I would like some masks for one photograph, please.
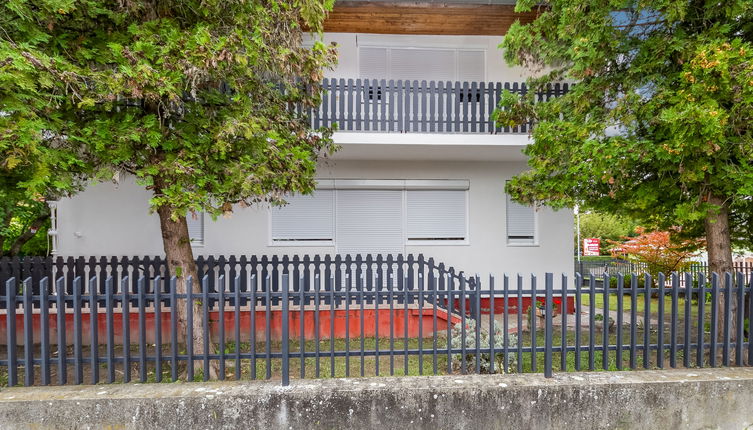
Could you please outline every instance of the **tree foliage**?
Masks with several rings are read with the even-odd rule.
[[[311,191],[316,156],[332,148],[326,134],[310,133],[306,122],[289,106],[317,104],[322,68],[333,63],[333,50],[318,42],[310,49],[301,46],[300,21],[319,30],[327,5],[314,1],[145,1],[59,0],[6,2],[0,23],[5,32],[0,37],[0,56],[3,60],[4,81],[12,84],[4,93],[4,107],[14,137],[2,139],[21,151],[25,145],[18,140],[37,141],[42,133],[64,140],[63,145],[74,146],[95,158],[102,178],[120,170],[137,176],[147,187],[160,187],[152,201],[153,208],[169,205],[176,217],[191,211],[205,211],[215,215],[228,211],[233,203],[278,197],[286,191]],[[31,156],[20,151],[6,162],[13,163]]]
[[[53,153],[73,154],[91,166],[94,179],[111,179],[124,172],[136,176],[141,184],[152,191],[151,208],[159,215],[169,272],[178,278],[178,292],[188,292],[187,278],[197,273],[186,225],[185,214],[202,211],[214,216],[230,213],[236,204],[244,206],[263,201],[278,203],[287,192],[312,192],[317,160],[334,150],[330,129],[311,130],[306,116],[307,108],[319,105],[323,70],[334,65],[336,51],[316,38],[312,47],[302,46],[302,26],[319,33],[333,0],[8,0],[0,8],[0,80],[11,85],[2,89],[4,122],[3,144],[10,148],[5,165],[28,161],[37,147]],[[194,350],[202,350],[202,318],[196,307],[194,331]],[[57,172],[50,170],[31,176],[46,181],[54,180]],[[178,310],[181,330],[185,329],[185,303]]]
[[[679,233],[676,229],[672,231],[648,231],[640,226],[635,229],[636,237],[623,237],[623,241],[610,241],[613,246],[612,251],[612,256],[626,256],[630,260],[646,264],[649,272],[655,280],[660,272],[666,274],[687,269],[691,258],[697,255],[698,249],[704,245],[703,240],[677,239],[673,233]]]
[[[563,206],[578,204],[605,212],[620,213],[665,230],[681,224],[685,236],[694,237],[712,234],[708,246],[714,246],[712,266],[725,270],[731,262],[729,240],[750,247],[750,197],[753,193],[753,148],[751,134],[753,119],[753,2],[746,0],[718,2],[675,0],[652,1],[554,0],[540,3],[528,0],[516,3],[519,11],[540,7],[541,16],[529,25],[514,24],[502,43],[508,63],[537,68],[541,74],[529,82],[532,91],[522,97],[504,94],[498,119],[505,124],[534,120],[533,143],[526,149],[531,169],[512,180],[507,189],[517,200]],[[576,82],[565,96],[542,103],[535,103],[535,93],[554,81]]]
[[[9,57],[5,62],[0,60],[0,255],[44,255],[47,250],[47,230],[50,214],[46,201],[58,199],[80,189],[89,171],[89,165],[82,153],[76,149],[64,146],[59,137],[49,132],[57,120],[55,115],[37,114],[44,111],[47,102],[24,92],[31,81],[24,80],[9,64]],[[4,45],[0,39],[0,52]]]
[[[580,226],[581,238],[600,238],[602,243],[601,252],[604,255],[608,255],[612,246],[613,241],[617,241],[626,236],[633,235],[637,226],[635,222],[627,218],[612,214],[595,212],[580,214]]]

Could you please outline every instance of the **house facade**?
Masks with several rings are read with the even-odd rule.
[[[522,151],[529,142],[527,128],[501,129],[489,118],[503,88],[522,92],[527,71],[506,66],[498,47],[507,28],[516,19],[532,19],[529,15],[515,15],[510,4],[437,4],[406,6],[388,3],[339,2],[325,27],[325,41],[338,44],[339,65],[326,76],[325,87],[328,91],[318,111],[312,112],[312,126],[338,124],[334,139],[342,149],[319,164],[317,192],[310,196],[290,196],[286,207],[235,208],[232,217],[213,220],[208,216],[188,217],[195,255],[260,255],[421,254],[470,274],[572,273],[573,214],[569,211],[527,207],[511,201],[504,191],[505,182],[526,168],[526,158]],[[148,213],[150,193],[126,175],[113,182],[91,184],[84,192],[56,203],[54,250],[60,256],[164,255],[157,215]]]

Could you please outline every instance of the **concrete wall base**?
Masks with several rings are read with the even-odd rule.
[[[541,375],[488,375],[312,380],[296,381],[289,387],[281,387],[277,381],[143,384],[21,388],[4,389],[0,394],[0,428],[117,428],[138,429],[156,428],[335,429],[550,429],[705,429],[710,428],[733,429],[753,428],[753,368],[732,368],[596,373],[561,373],[548,380]]]

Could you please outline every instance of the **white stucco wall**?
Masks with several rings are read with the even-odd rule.
[[[542,273],[546,271],[572,273],[573,216],[570,211],[553,211],[545,207],[537,212],[538,246],[511,246],[506,243],[504,181],[525,168],[524,162],[515,161],[484,162],[480,161],[458,161],[331,160],[319,168],[318,174],[321,179],[469,179],[469,239],[467,245],[411,245],[405,247],[406,253],[423,254],[469,273],[478,273],[485,277],[490,273]],[[59,256],[164,255],[157,217],[149,214],[148,203],[150,194],[127,176],[117,185],[110,183],[94,184],[77,196],[60,202],[58,212]],[[269,210],[266,206],[247,208],[237,208],[233,216],[213,221],[206,217],[204,246],[195,247],[195,255],[334,254],[335,247],[270,246]]]

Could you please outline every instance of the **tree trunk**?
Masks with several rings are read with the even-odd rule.
[[[709,204],[715,205],[718,209],[708,211],[705,222],[706,237],[709,267],[710,272],[719,274],[720,279],[720,289],[726,288],[725,273],[733,271],[732,251],[729,224],[729,205],[720,197],[711,193],[708,199]],[[725,295],[722,291],[718,296],[717,302],[719,311],[717,320],[718,334],[717,339],[724,339],[724,325],[726,312],[730,312],[730,342],[736,342],[736,324],[737,302],[733,297],[730,301],[730,309],[725,309]]]
[[[28,227],[24,230],[22,234],[18,236],[11,246],[8,253],[11,256],[16,256],[21,250],[24,244],[25,244],[34,237],[44,224],[50,217],[49,211],[46,211],[34,219]]]
[[[193,278],[192,289],[193,294],[201,292],[201,286],[190,242],[186,219],[185,217],[180,217],[175,221],[171,219],[172,207],[168,206],[160,206],[157,211],[159,216],[165,254],[168,268],[170,275],[176,277],[176,293],[185,295],[188,291],[188,277]],[[178,331],[186,342],[192,342],[194,354],[203,354],[204,348],[204,318],[201,301],[195,299],[192,304],[193,308],[192,339],[186,339],[187,319],[187,300],[178,300],[177,306],[178,316]],[[213,360],[210,364],[210,379],[216,379],[219,372],[217,363]],[[207,337],[209,341],[209,354],[216,353],[210,332]],[[196,361],[194,365],[195,371],[203,371],[203,365],[202,361]]]

